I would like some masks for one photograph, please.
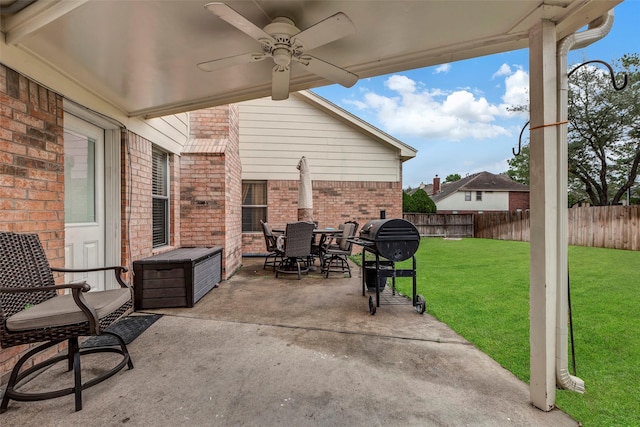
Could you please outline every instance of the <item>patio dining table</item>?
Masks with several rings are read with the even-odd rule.
[[[315,252],[318,252],[318,249],[326,242],[327,238],[331,237],[337,234],[342,233],[342,230],[338,228],[326,227],[328,228],[317,228],[313,230],[314,238],[312,242],[312,254],[318,257],[319,253],[313,254],[314,250],[314,246],[316,248]],[[271,231],[276,234],[283,235],[285,234],[285,229],[275,228]],[[316,271],[316,267],[312,266],[308,266],[311,271]],[[316,244],[316,236],[320,236],[319,240]]]

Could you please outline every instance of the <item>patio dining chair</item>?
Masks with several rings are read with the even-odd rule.
[[[350,266],[348,262],[348,257],[352,252],[352,244],[349,239],[354,238],[359,225],[356,221],[347,221],[342,225],[342,234],[335,239],[335,243],[331,242],[327,243],[323,251],[321,272],[328,278],[331,272],[347,273],[351,278],[351,273]]]
[[[278,249],[277,244],[277,236],[273,232],[270,225],[266,222],[260,220],[263,231],[267,253],[263,266],[263,269],[271,268],[275,269],[281,260],[283,255],[282,251]]]
[[[122,273],[128,270],[124,267],[109,267],[80,270],[51,268],[37,234],[0,233],[0,344],[2,348],[35,343],[42,343],[29,349],[16,363],[11,372],[0,407],[0,414],[6,411],[10,400],[21,401],[32,401],[50,399],[75,394],[75,411],[82,410],[82,391],[112,376],[126,366],[134,368],[122,337],[104,330],[132,308],[132,289],[122,280]],[[73,386],[44,392],[22,392],[17,390],[27,383],[24,379],[50,366],[66,360],[68,372],[73,370]],[[55,285],[53,272],[92,272],[113,270],[120,288],[112,290],[89,292],[90,287],[86,282]],[[114,367],[104,371],[86,382],[82,382],[80,360],[82,355],[101,352],[118,353],[120,362]],[[102,335],[112,335],[117,341],[117,346],[80,348],[79,337]],[[41,353],[64,342],[68,341],[67,351],[44,360]]]
[[[299,280],[301,277],[301,273],[307,273],[309,269],[308,261],[311,256],[311,245],[315,223],[300,221],[287,224],[284,237],[284,246],[283,257],[277,267],[275,276],[278,277],[278,273],[297,274]]]

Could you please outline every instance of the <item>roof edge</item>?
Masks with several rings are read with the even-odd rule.
[[[319,95],[309,90],[300,91],[292,93],[292,95],[308,103],[312,104],[316,107],[335,117],[344,123],[366,133],[372,137],[382,142],[392,146],[400,151],[400,157],[403,162],[412,158],[416,157],[418,150],[401,141],[358,117]]]

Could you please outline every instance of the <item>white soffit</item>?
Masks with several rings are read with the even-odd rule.
[[[29,76],[35,62],[52,69],[86,89],[129,116],[153,117],[267,96],[271,95],[271,70],[274,64],[270,59],[209,72],[197,69],[197,63],[261,50],[261,44],[205,9],[206,0],[91,1],[77,0],[38,0],[20,12],[2,16],[2,30],[6,43],[18,48],[7,49],[0,43],[0,61]],[[309,51],[314,55],[364,78],[528,47],[528,29],[542,18],[556,22],[559,38],[574,32],[614,7],[621,0],[520,0],[516,1],[490,0],[423,1],[381,0],[342,1],[268,0],[228,0],[227,4],[261,29],[277,16],[288,16],[302,30],[338,12],[346,14],[356,27],[356,33]],[[324,85],[330,82],[293,65],[290,88],[292,92]],[[56,91],[57,81],[42,82]],[[28,61],[14,58],[18,50]]]

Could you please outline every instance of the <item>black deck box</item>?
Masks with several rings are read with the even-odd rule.
[[[134,304],[136,310],[156,308],[179,307],[191,307],[221,281],[221,275],[222,247],[213,247],[211,248],[181,248],[140,260],[134,261],[133,265],[135,277],[134,282]]]

